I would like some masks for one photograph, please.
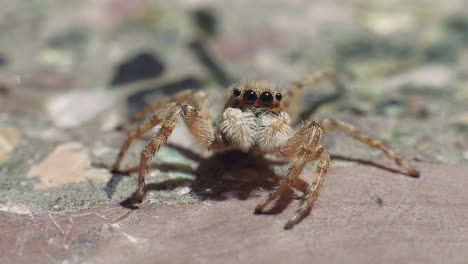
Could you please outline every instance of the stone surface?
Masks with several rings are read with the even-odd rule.
[[[20,139],[20,135],[18,130],[12,127],[0,127],[0,164],[8,160],[10,154],[15,148],[19,143]]]
[[[2,263],[26,263],[32,261],[36,263],[112,263],[284,263],[292,260],[296,263],[370,263],[466,263],[468,259],[468,216],[466,184],[466,165],[460,166],[417,164],[423,175],[418,180],[368,166],[336,167],[332,169],[310,215],[290,231],[283,230],[283,226],[298,205],[298,201],[292,201],[286,208],[269,215],[253,215],[253,207],[263,199],[264,191],[246,201],[234,198],[218,201],[209,199],[199,203],[162,206],[148,204],[132,211],[117,204],[101,205],[73,213],[49,213],[34,215],[17,214],[4,212],[0,214],[2,233],[0,243],[4,252],[0,258]],[[312,170],[308,170],[304,178],[309,177]]]
[[[88,179],[100,182],[105,182],[109,179],[111,175],[108,170],[92,168],[91,165],[90,157],[79,143],[67,143],[58,146],[40,163],[31,167],[26,176],[26,178],[38,178],[40,182],[34,185],[34,189],[46,189],[54,187],[59,187],[74,183],[78,183]]]
[[[466,167],[468,163],[467,103],[468,97],[468,2],[461,0],[438,1],[430,4],[414,1],[337,0],[251,1],[160,1],[156,0],[58,1],[10,1],[2,1],[0,12],[0,57],[8,59],[0,68],[0,228],[0,263],[80,263],[135,262],[190,263],[233,262],[404,263],[467,263],[467,240]],[[114,129],[143,106],[187,87],[207,92],[214,115],[221,114],[226,86],[233,81],[265,79],[287,90],[293,80],[325,68],[335,68],[346,87],[345,93],[315,110],[316,105],[336,92],[327,81],[308,88],[298,104],[301,110],[314,112],[310,119],[336,118],[351,123],[358,129],[380,140],[401,156],[409,159],[422,169],[423,177],[416,180],[370,165],[373,161],[394,167],[382,154],[338,132],[325,135],[322,143],[334,157],[333,168],[310,216],[290,232],[281,229],[299,202],[291,199],[293,192],[289,192],[276,214],[255,216],[251,210],[275,185],[275,177],[287,168],[233,152],[210,156],[207,150],[195,144],[181,122],[153,159],[148,172],[146,197],[139,210],[130,211],[125,203],[137,188],[136,169],[141,151],[155,130],[133,142],[122,164],[130,175],[109,172],[128,132]],[[154,61],[146,55],[134,66],[144,74],[133,73],[133,66],[117,74],[120,65],[139,54],[157,55]],[[311,182],[312,163],[301,176]],[[112,80],[119,83],[118,89],[112,89]],[[299,181],[297,188],[305,188],[305,182]]]
[[[161,75],[164,71],[164,67],[162,63],[152,54],[143,52],[134,56],[126,61],[121,63],[118,67],[112,81],[111,80],[111,85],[116,85],[123,84],[140,80],[144,79],[155,78]]]
[[[47,111],[58,127],[76,127],[81,125],[85,122],[94,118],[105,110],[107,110],[115,104],[116,100],[115,94],[103,91],[88,92],[72,92],[51,97],[46,106]]]

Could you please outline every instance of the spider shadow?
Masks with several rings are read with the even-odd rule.
[[[194,171],[189,167],[178,164],[160,164],[148,166],[151,168],[156,168],[163,172],[175,171],[188,173],[196,175],[195,179],[189,179],[183,178],[166,180],[161,182],[147,184],[144,189],[145,194],[149,191],[154,191],[173,190],[182,186],[189,186],[192,192],[204,200],[210,200],[221,201],[233,198],[243,200],[260,196],[264,196],[273,191],[280,181],[281,176],[276,173],[272,165],[287,165],[288,163],[269,160],[260,155],[233,150],[215,153],[208,158],[204,158],[191,150],[172,144],[166,145],[178,151],[186,157],[198,162],[198,166]],[[295,192],[304,193],[309,184],[300,178],[276,199],[268,209],[262,212],[262,214],[272,215],[281,213],[290,205],[295,198]],[[339,155],[332,155],[332,159],[335,159],[354,162],[395,173],[404,175],[408,175],[401,171],[372,161],[347,157]],[[132,209],[138,209],[138,202],[133,192],[133,195],[120,203],[124,207]],[[129,173],[138,172],[139,166],[128,171]],[[305,217],[310,214],[310,210],[303,216]]]
[[[176,171],[190,173],[195,175],[195,179],[171,179],[156,183],[147,183],[144,189],[145,194],[149,191],[173,190],[178,187],[185,186],[190,186],[192,192],[203,200],[209,200],[220,201],[233,199],[245,200],[261,196],[266,198],[267,194],[273,191],[280,181],[281,176],[276,173],[274,169],[274,165],[283,165],[288,164],[269,160],[260,155],[233,150],[215,153],[208,158],[204,158],[190,150],[173,144],[166,144],[170,147],[178,151],[193,160],[199,162],[198,167],[192,171],[177,164],[165,164],[151,165],[150,168],[156,168],[163,172]],[[263,214],[279,214],[290,205],[295,198],[295,192],[303,193],[308,188],[308,183],[299,178],[294,185],[286,191],[281,194]],[[132,196],[121,202],[121,205],[127,208],[134,209],[138,208],[134,192]],[[127,172],[132,173],[140,168],[133,168]]]
[[[348,161],[358,163],[364,165],[373,167],[396,174],[398,174],[413,178],[419,178],[420,176],[419,174],[415,175],[411,175],[400,169],[393,168],[376,162],[370,160],[348,157],[336,154],[331,154],[331,159],[334,160]]]

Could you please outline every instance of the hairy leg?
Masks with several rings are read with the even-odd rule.
[[[134,118],[127,123],[127,126],[137,121],[145,116],[149,111],[156,110],[152,117],[144,121],[135,128],[130,131],[126,140],[120,150],[117,158],[113,166],[113,171],[119,171],[120,169],[121,162],[131,143],[135,139],[141,136],[146,132],[163,121],[163,119],[173,107],[180,103],[177,101],[193,101],[195,107],[200,115],[207,121],[211,122],[211,116],[209,112],[209,103],[206,95],[203,91],[183,90],[171,97],[157,101],[139,112],[135,114]]]
[[[294,225],[298,223],[307,215],[313,204],[318,195],[320,189],[324,180],[324,176],[325,176],[330,166],[330,157],[323,147],[319,146],[315,149],[315,154],[310,161],[314,161],[317,157],[319,160],[316,168],[315,175],[316,175],[313,181],[309,186],[303,198],[303,201],[300,207],[287,223],[284,228],[287,229],[291,229]]]
[[[149,105],[143,108],[133,115],[126,123],[122,124],[117,128],[121,129],[125,129],[130,126],[134,123],[139,121],[143,119],[149,112],[154,111],[168,104],[173,103],[183,103],[192,102],[193,104],[205,118],[210,118],[209,113],[209,103],[205,92],[198,90],[187,89],[178,92],[172,96],[159,100],[157,100]]]
[[[340,96],[344,92],[345,88],[344,84],[340,80],[337,75],[335,71],[331,70],[323,70],[307,76],[300,80],[293,83],[293,84],[289,89],[287,95],[284,99],[282,103],[283,111],[287,112],[295,124],[298,120],[299,114],[299,100],[303,95],[306,86],[312,86],[321,81],[326,80],[332,83],[332,84],[336,90],[335,94],[332,95],[324,99],[322,103],[311,109],[306,110],[302,115],[301,113],[302,118],[309,115],[321,104],[329,101],[334,100]]]
[[[178,104],[172,109],[162,123],[162,125],[158,132],[154,135],[141,154],[139,173],[139,180],[136,195],[137,200],[141,202],[144,196],[144,189],[145,183],[144,179],[148,162],[165,142],[174,129],[178,119],[182,116],[183,119],[188,129],[196,141],[201,144],[208,146],[211,146],[215,140],[214,130],[211,122],[203,117],[195,107],[187,104]]]
[[[419,172],[405,161],[395,155],[395,153],[383,145],[384,144],[380,141],[362,133],[355,129],[352,125],[345,123],[341,121],[329,119],[326,119],[321,122],[321,124],[325,132],[328,132],[335,129],[338,129],[346,134],[371,147],[377,149],[381,151],[390,159],[403,168],[408,176],[415,177],[419,177]]]
[[[129,132],[127,138],[124,143],[120,149],[118,156],[116,160],[113,165],[112,170],[115,171],[119,171],[120,169],[121,162],[131,143],[135,139],[139,137],[149,130],[151,129],[160,123],[165,115],[164,111],[158,111],[150,118],[146,120],[141,123],[136,127]],[[174,107],[177,103],[173,103],[168,105]]]
[[[290,137],[277,153],[277,154],[290,159],[291,163],[287,171],[284,179],[276,190],[269,194],[266,200],[257,206],[255,210],[256,213],[262,213],[264,209],[269,203],[280,195],[290,187],[298,177],[306,164],[311,161],[321,158],[321,161],[319,162],[320,172],[317,177],[320,179],[317,181],[316,187],[311,190],[315,193],[318,192],[323,176],[328,168],[329,158],[324,149],[318,143],[321,137],[322,131],[318,123],[311,121],[302,126],[294,135]],[[287,228],[291,228],[295,223],[299,222],[301,218],[309,207],[305,207],[300,209],[288,224]],[[310,201],[310,206],[315,196],[311,194],[306,197],[312,197]],[[325,154],[328,158],[328,162],[326,162]]]

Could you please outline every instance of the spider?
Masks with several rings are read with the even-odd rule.
[[[353,126],[338,120],[326,119],[321,122],[307,121],[294,130],[292,123],[298,118],[298,102],[306,87],[311,86],[322,80],[329,80],[339,92],[345,88],[333,70],[327,70],[312,74],[294,83],[284,95],[274,86],[265,81],[242,82],[232,85],[229,89],[229,95],[222,114],[215,123],[209,113],[209,102],[205,93],[199,90],[183,90],[170,97],[156,101],[138,112],[126,125],[144,118],[147,113],[154,111],[153,115],[140,123],[137,127],[130,131],[126,140],[122,146],[113,167],[113,171],[119,171],[121,162],[132,141],[157,125],[161,125],[158,132],[154,135],[141,153],[139,171],[138,186],[135,196],[139,203],[144,197],[145,175],[149,161],[164,143],[175,128],[177,122],[181,117],[194,139],[199,143],[214,151],[239,150],[245,152],[254,152],[262,155],[271,154],[280,159],[289,162],[289,166],[276,189],[268,195],[264,202],[257,205],[254,213],[261,214],[268,204],[288,189],[298,178],[306,164],[317,161],[314,179],[302,196],[299,208],[283,228],[289,229],[301,221],[309,212],[318,194],[330,165],[330,156],[320,143],[323,133],[337,129],[371,147],[379,150],[401,167],[408,176],[418,177],[419,173],[404,160],[398,157],[378,140],[372,138],[356,130]]]

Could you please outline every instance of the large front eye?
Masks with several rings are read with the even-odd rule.
[[[245,92],[243,96],[243,100],[245,103],[249,105],[253,105],[257,100],[257,95],[253,90],[249,90]]]
[[[259,98],[260,102],[263,106],[270,106],[273,101],[273,97],[271,93],[269,92],[262,92]]]

